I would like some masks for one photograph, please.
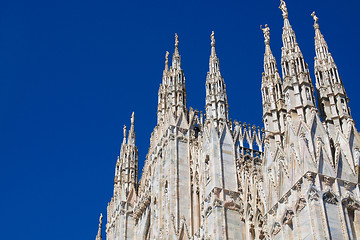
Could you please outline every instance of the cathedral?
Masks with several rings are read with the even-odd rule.
[[[211,51],[208,71],[205,84],[206,94],[204,113],[187,107],[187,98],[184,73],[181,67],[178,36],[175,34],[175,48],[170,65],[168,51],[166,54],[162,80],[158,93],[157,123],[151,135],[150,145],[141,176],[138,181],[138,151],[135,139],[135,115],[131,115],[131,125],[129,129],[124,126],[121,150],[116,163],[113,196],[108,204],[106,218],[106,240],[139,239],[193,240],[244,239],[248,240],[261,239],[334,239],[360,239],[360,199],[359,184],[360,136],[357,130],[348,105],[349,101],[335,62],[320,29],[317,16],[313,13],[315,36],[315,50],[316,54],[314,66],[315,87],[310,76],[310,72],[290,23],[286,3],[282,0],[280,6],[284,22],[282,40],[281,69],[277,64],[270,46],[270,29],[266,24],[263,29],[265,48],[261,88],[264,129],[236,121],[232,122],[229,117],[226,86],[220,71],[219,60],[216,53],[214,31],[211,35]],[[96,240],[101,240],[102,214]]]

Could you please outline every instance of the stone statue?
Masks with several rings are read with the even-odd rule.
[[[169,53],[170,52],[166,51],[165,60],[166,58],[166,63],[168,63],[168,59]]]
[[[266,23],[265,28],[262,28],[262,26],[260,26],[260,29],[263,31],[264,35],[265,42],[269,42],[270,40],[270,29]]]
[[[123,135],[125,139],[127,134],[127,129],[125,125],[124,124],[123,131]]]
[[[175,47],[178,47],[179,43],[179,41],[177,33],[175,33]]]
[[[315,22],[316,25],[318,21],[318,17],[316,15],[315,10],[311,15],[313,18]]]
[[[102,223],[103,216],[101,212],[99,219],[99,226],[101,229]]]
[[[286,4],[284,1],[285,0],[281,0],[281,3],[279,7],[282,11],[283,12],[283,16],[286,17],[288,14],[288,12]]]
[[[212,31],[211,38],[211,46],[214,47],[215,46],[215,42],[214,31]]]

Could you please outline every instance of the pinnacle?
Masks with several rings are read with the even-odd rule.
[[[125,125],[124,124],[123,131],[123,142],[125,145],[126,141],[127,133],[127,129]]]
[[[212,57],[216,57],[215,44],[215,39],[214,32],[213,30],[210,39],[211,37],[211,55]]]
[[[173,55],[172,64],[172,68],[175,69],[180,69],[181,67],[181,61],[178,47],[179,45],[179,39],[177,33],[175,33],[175,50]]]
[[[169,53],[170,52],[166,51],[165,60],[165,71],[168,71],[168,59]]]
[[[282,11],[283,13],[282,14],[284,19],[288,19],[288,12],[286,4],[284,0],[281,0],[280,6],[279,7]]]
[[[269,29],[268,24],[265,24],[265,29],[264,27],[263,29],[261,24],[260,28],[263,32],[264,34],[265,43],[268,44],[270,43],[270,27]]]
[[[131,125],[128,138],[128,144],[136,145],[135,144],[135,135],[134,124],[135,118],[134,113],[133,111],[131,118]]]

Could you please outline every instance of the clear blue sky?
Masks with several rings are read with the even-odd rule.
[[[123,123],[129,126],[131,112],[135,110],[137,142],[139,148],[141,169],[148,149],[150,134],[156,123],[157,92],[162,76],[165,51],[173,52],[175,31],[179,34],[182,65],[185,72],[189,106],[204,110],[205,80],[210,52],[210,32],[215,30],[217,52],[220,59],[220,65],[227,87],[231,118],[262,126],[262,109],[260,88],[264,49],[263,36],[259,26],[268,23],[271,29],[271,45],[275,56],[280,62],[281,46],[282,18],[278,0],[238,1],[172,1],[56,0],[48,1],[2,0],[0,4],[0,184],[1,239],[50,239],[54,240],[75,239],[94,239],[97,231],[99,212],[106,213],[106,206],[111,197],[115,163],[121,144]],[[360,124],[359,64],[360,48],[359,1],[319,0],[288,0],[289,17],[306,60],[313,74],[314,40],[313,20],[310,15],[313,10],[317,11],[320,26],[336,62],[349,97],[353,116],[356,122]]]

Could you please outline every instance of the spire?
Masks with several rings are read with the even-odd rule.
[[[134,113],[133,111],[131,118],[131,125],[128,138],[128,144],[133,145],[135,145],[135,135],[134,124],[135,118]]]
[[[126,126],[124,124],[123,131],[123,144],[126,144],[127,130]]]
[[[315,38],[315,45],[316,57],[319,59],[323,59],[330,56],[327,44],[322,34],[321,33],[318,22],[318,18],[316,15],[315,11],[310,15],[312,16],[314,20]]]
[[[281,64],[283,73],[283,90],[286,104],[287,112],[292,112],[297,113],[295,120],[301,119],[307,121],[307,119],[311,120],[313,112],[317,110],[315,106],[314,88],[311,79],[307,64],[305,62],[303,55],[297,42],[295,33],[290,24],[288,17],[288,10],[285,1],[281,0],[280,7],[283,16],[284,22],[282,38],[283,43]]]
[[[217,56],[216,57],[214,31],[212,31],[211,37],[211,53],[209,61],[209,71],[207,75],[206,82],[206,119],[223,120],[228,121],[228,104],[226,92],[226,88],[223,77],[221,75],[219,65],[219,60]]]
[[[284,121],[283,117],[285,112],[283,105],[283,93],[282,88],[283,88],[280,76],[277,67],[276,60],[272,53],[270,46],[270,29],[266,23],[265,28],[259,27],[263,31],[264,37],[265,46],[264,61],[264,71],[262,77],[262,82],[261,86],[263,101],[263,119],[267,133],[266,138],[275,136],[275,141],[281,143],[281,134],[284,129]]]
[[[99,219],[98,234],[97,232],[96,240],[102,240],[102,236],[101,232],[102,226],[102,222],[103,216],[101,212]]]
[[[279,8],[281,9],[283,18],[284,19],[283,34],[282,39],[283,37],[283,44],[285,49],[288,50],[294,48],[298,45],[296,41],[296,38],[295,33],[290,24],[288,17],[288,10],[286,4],[284,0],[281,0],[281,2]]]
[[[326,42],[320,30],[318,22],[319,18],[317,17],[315,11],[310,15],[314,18],[315,40],[315,50],[316,54],[314,66],[315,70],[316,83],[319,105],[319,109],[321,114],[321,118],[326,122],[330,136],[335,139],[338,130],[345,132],[350,127],[348,119],[352,119],[349,106],[348,104],[349,100],[339,74],[337,67]]]
[[[220,75],[219,63],[219,60],[216,54],[215,46],[215,42],[214,31],[212,31],[211,38],[211,52],[209,64],[209,71],[210,73],[214,73],[219,72]]]
[[[179,41],[178,36],[175,32],[175,50],[173,55],[172,64],[172,68],[175,69],[181,69],[181,60],[178,48],[179,45]]]
[[[270,45],[270,29],[266,23],[265,28],[260,27],[263,32],[264,36],[265,49],[264,60],[264,74],[268,76],[274,75],[275,74],[276,75],[274,79],[276,82],[280,82],[280,78],[277,67],[276,60],[272,53]]]

